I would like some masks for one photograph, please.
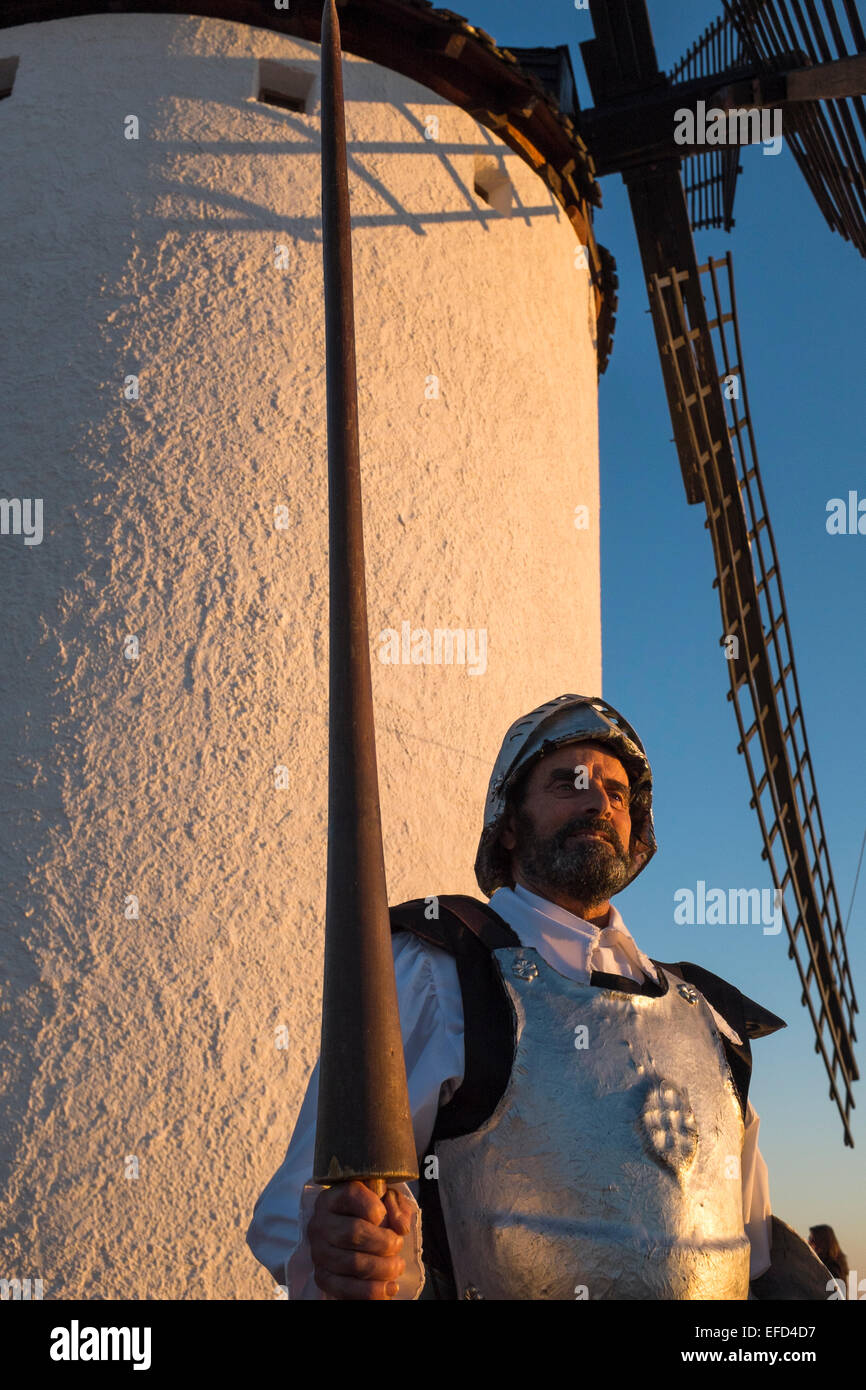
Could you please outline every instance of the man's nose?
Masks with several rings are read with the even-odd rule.
[[[610,801],[603,786],[591,783],[588,787],[581,789],[582,801],[582,809],[588,812],[594,811],[599,814],[606,814],[610,808]]]

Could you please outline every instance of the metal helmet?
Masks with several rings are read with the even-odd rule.
[[[598,697],[565,694],[543,704],[514,723],[506,734],[490,779],[484,815],[484,824],[475,862],[475,876],[482,891],[489,897],[501,886],[513,886],[509,853],[498,839],[503,827],[509,790],[529,765],[564,743],[579,741],[606,742],[629,776],[632,831],[630,847],[631,872],[625,883],[630,883],[646,865],[657,850],[652,814],[652,771],[637,733],[618,711]]]

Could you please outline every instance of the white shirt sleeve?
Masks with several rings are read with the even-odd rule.
[[[392,938],[399,1009],[416,1150],[422,1158],[431,1137],[439,1104],[445,1102],[462,1082],[464,1065],[463,1012],[456,962],[447,952],[428,944],[409,933],[399,931]],[[326,1298],[314,1283],[304,1234],[319,1188],[309,1185],[313,1169],[318,1096],[319,1066],[316,1062],[284,1160],[257,1201],[246,1239],[253,1253],[294,1301]],[[407,1290],[405,1297],[417,1296]],[[407,1256],[407,1276],[411,1269]]]
[[[745,1130],[741,1164],[744,1228],[750,1243],[750,1280],[754,1280],[767,1271],[771,1264],[770,1229],[771,1209],[769,1191],[769,1179],[767,1165],[758,1148],[758,1135],[760,1120],[749,1100],[745,1116]]]

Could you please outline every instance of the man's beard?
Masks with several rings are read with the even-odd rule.
[[[547,838],[538,835],[532,818],[522,810],[516,810],[515,822],[518,835],[517,862],[525,877],[534,883],[566,891],[585,906],[593,907],[605,901],[627,884],[631,869],[630,859],[616,831],[608,822],[576,817]],[[605,836],[610,847],[590,839],[567,844],[568,837],[581,830],[590,830]]]

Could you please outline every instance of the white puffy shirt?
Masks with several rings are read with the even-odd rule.
[[[406,932],[396,932],[392,942],[409,1097],[417,1154],[427,1152],[439,1106],[447,1102],[462,1082],[464,1069],[463,1006],[456,964],[452,955]],[[319,1188],[309,1183],[313,1169],[318,1090],[318,1062],[312,1073],[285,1158],[257,1201],[246,1239],[256,1257],[288,1291],[289,1299],[313,1300],[327,1297],[315,1285],[304,1233]],[[511,927],[524,947],[534,948],[553,969],[578,983],[589,984],[593,969],[642,981],[644,973],[656,981],[656,968],[637,946],[617,909],[611,903],[607,926],[602,930],[554,903],[519,886],[498,889],[489,904]],[[744,1228],[751,1245],[750,1279],[758,1278],[770,1265],[768,1170],[757,1146],[760,1118],[748,1102],[741,1165]],[[400,1298],[415,1298],[420,1290],[406,1239],[407,1270],[400,1282]],[[742,1041],[716,1010],[711,1010],[719,1030],[736,1042]]]

